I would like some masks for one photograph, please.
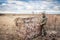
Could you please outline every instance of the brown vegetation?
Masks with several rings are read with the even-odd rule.
[[[41,14],[34,14],[30,15],[32,14],[28,15],[29,14],[21,15],[16,15],[18,14],[14,15],[15,14],[11,15],[12,14],[8,15],[1,15],[0,18],[0,40],[27,40],[31,39],[32,40],[31,38],[33,38],[33,37],[38,35],[36,34],[40,34],[40,22]],[[49,31],[53,30],[58,31],[56,30],[60,31],[60,26],[59,28],[60,24],[60,15],[48,14],[46,15],[48,19],[47,22],[46,26],[46,30],[50,30]],[[18,22],[16,21],[19,20]],[[27,20],[27,18],[28,18],[28,19]],[[31,22],[31,20],[32,20],[32,21]],[[16,23],[17,23],[17,24],[16,25]],[[28,27],[28,25],[29,25],[29,26]]]

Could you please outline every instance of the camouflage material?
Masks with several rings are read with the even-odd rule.
[[[40,22],[41,22],[40,26],[41,24],[41,28],[40,31],[41,29],[41,34],[39,35],[46,36],[47,33],[46,32],[45,25],[46,27],[47,19],[44,13],[42,13],[42,16]]]
[[[39,23],[41,22],[38,22],[38,18],[36,17],[37,18],[33,17],[31,18],[15,18],[19,20],[16,20],[16,24],[18,25],[16,25],[18,29],[16,31],[18,35],[19,33],[19,37],[20,37],[24,40],[31,40],[35,37],[40,34],[40,24]],[[22,24],[23,24],[23,25],[22,26]]]

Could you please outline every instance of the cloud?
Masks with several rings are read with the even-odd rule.
[[[53,0],[45,0],[41,1],[43,0],[37,0],[39,1],[35,0],[36,1],[32,0],[27,2],[23,1],[10,0],[7,0],[7,3],[2,3],[4,4],[0,5],[0,12],[4,11],[5,12],[18,13],[32,13],[33,11],[36,12],[41,12],[45,11],[51,13],[49,12],[54,13],[52,12],[56,13],[55,12],[59,13],[60,9],[60,5],[57,5],[57,2],[53,2]]]

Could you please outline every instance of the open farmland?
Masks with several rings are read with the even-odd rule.
[[[0,15],[0,40],[30,40],[28,39],[33,40],[40,40],[40,36],[34,39],[32,39],[33,37],[39,35],[40,33],[40,23],[39,25],[40,22],[41,14],[18,14],[20,15],[16,14],[2,14],[4,15]],[[46,30],[48,34],[54,31],[55,32],[57,36],[57,40],[60,40],[60,15],[56,14],[46,14],[47,19]],[[20,25],[19,23],[17,27],[16,23],[16,19],[19,18]],[[24,21],[29,21],[29,23],[25,23]],[[28,20],[25,19],[28,18]],[[32,21],[31,22],[31,20],[32,20]]]

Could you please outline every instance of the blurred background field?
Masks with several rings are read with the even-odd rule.
[[[16,18],[21,17],[19,18],[23,18],[30,17],[28,18],[33,17],[40,18],[41,16],[41,14],[0,14],[0,40],[23,40],[25,39],[20,39],[20,38],[17,34],[15,30],[19,28],[16,28],[15,21]],[[51,33],[49,32],[55,31],[57,34],[57,36],[60,36],[60,14],[46,14],[47,19],[48,17],[46,27],[47,33]],[[40,40],[39,37],[35,39],[33,40]],[[23,25],[23,24],[22,23],[22,25]],[[58,39],[59,40],[60,38]]]

